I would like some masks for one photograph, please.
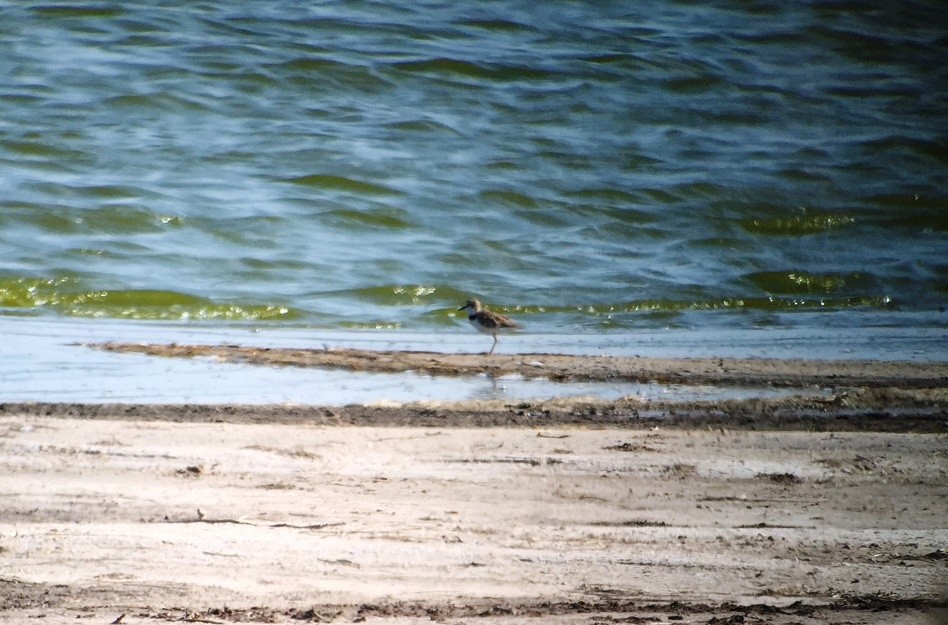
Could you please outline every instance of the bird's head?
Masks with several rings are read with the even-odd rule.
[[[468,310],[472,314],[477,312],[482,309],[482,305],[480,301],[475,299],[470,299],[462,306],[457,310],[462,311]]]

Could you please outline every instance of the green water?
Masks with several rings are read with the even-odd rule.
[[[212,1],[188,4],[75,3],[66,5],[0,2],[0,313],[8,315],[267,324],[348,329],[447,330],[457,325],[456,307],[474,295],[541,332],[605,333],[643,328],[890,326],[944,328],[948,292],[946,172],[948,153],[946,39],[939,2],[861,7],[808,3],[762,4],[574,3],[228,3]]]

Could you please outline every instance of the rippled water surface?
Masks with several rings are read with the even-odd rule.
[[[472,295],[515,315],[535,332],[624,334],[639,329],[726,327],[945,327],[948,292],[948,92],[948,39],[941,2],[859,3],[459,2],[348,2],[40,3],[0,1],[0,311],[8,315],[234,322],[316,328],[460,331],[454,309]]]

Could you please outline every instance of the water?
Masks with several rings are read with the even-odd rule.
[[[312,330],[266,323],[257,329],[236,324],[191,324],[115,320],[0,316],[0,402],[87,402],[236,404],[301,404],[334,405],[381,402],[544,399],[554,397],[592,397],[604,399],[632,396],[645,400],[683,401],[825,393],[827,389],[817,387],[794,389],[691,386],[648,383],[562,383],[508,376],[494,379],[485,375],[457,378],[439,378],[413,373],[381,374],[226,363],[211,359],[157,358],[139,354],[122,354],[93,349],[88,345],[110,341],[255,346],[273,348],[312,349],[352,347],[370,350],[417,350],[454,353],[480,353],[491,341],[473,333],[438,333],[401,330]],[[504,337],[498,352],[539,354],[554,353],[655,357],[818,358],[833,360],[891,359],[924,363],[944,359],[944,332],[938,329],[867,327],[840,333],[835,329],[786,329],[776,328],[673,330],[663,329],[576,335],[526,333]]]
[[[270,325],[256,329],[226,324],[183,325],[179,323],[77,319],[40,319],[0,317],[0,402],[68,402],[294,404],[339,405],[357,403],[426,401],[544,399],[554,397],[592,397],[606,399],[634,396],[644,400],[706,400],[825,393],[828,389],[815,387],[796,389],[693,386],[650,383],[552,382],[542,378],[525,379],[518,376],[441,378],[413,373],[383,374],[228,363],[209,358],[183,359],[108,352],[87,346],[108,341],[201,344],[233,344],[274,348],[313,349],[352,347],[371,350],[420,350],[451,353],[484,351],[485,338],[471,333],[441,334],[428,332],[337,330],[306,331]],[[852,331],[844,341],[830,332],[770,329],[672,332],[664,330],[579,335],[527,334],[506,337],[498,351],[533,354],[546,352],[599,355],[671,357],[773,357],[851,359],[891,358],[925,363],[940,357],[941,333],[883,327]]]
[[[701,340],[700,330],[771,328],[837,337],[869,326],[943,333],[948,282],[946,166],[948,162],[948,47],[942,3],[551,2],[545,3],[238,2],[48,4],[0,1],[0,313],[35,320],[93,318],[309,330],[376,330],[451,335],[465,331],[454,310],[470,295],[517,316],[532,333],[581,337],[601,334],[620,342],[640,331],[676,331]]]

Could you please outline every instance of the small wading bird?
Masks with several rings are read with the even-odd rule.
[[[468,319],[474,328],[483,333],[493,335],[494,342],[490,350],[485,354],[489,355],[493,353],[498,341],[497,335],[511,330],[519,328],[519,325],[506,316],[501,314],[490,311],[484,308],[479,300],[471,299],[458,309],[460,311],[468,311]]]

